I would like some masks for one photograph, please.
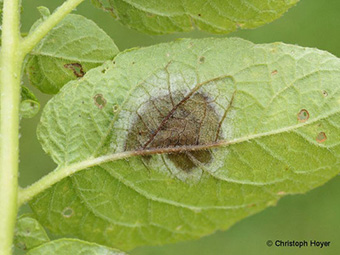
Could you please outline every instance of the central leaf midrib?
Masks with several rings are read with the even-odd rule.
[[[127,151],[110,154],[98,157],[92,157],[87,160],[82,161],[64,167],[72,174],[81,170],[102,164],[119,160],[140,156],[144,156],[158,154],[176,153],[186,151],[204,150],[205,149],[225,147],[250,141],[254,139],[275,135],[288,132],[293,131],[302,127],[310,125],[316,122],[329,117],[340,112],[340,109],[337,109],[325,115],[314,119],[304,123],[300,123],[289,127],[280,128],[273,131],[256,134],[234,139],[229,141],[225,140],[208,144],[176,147],[161,148],[141,150]],[[317,145],[320,146],[325,146],[323,145]],[[59,171],[63,169],[61,168]]]

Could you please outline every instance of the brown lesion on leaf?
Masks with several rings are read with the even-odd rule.
[[[274,75],[278,74],[278,70],[274,70],[270,73],[273,75]]]
[[[22,250],[27,250],[27,247],[25,243],[23,242],[19,242],[15,243],[16,247]]]
[[[106,106],[107,101],[102,94],[96,94],[93,98],[96,106],[100,109],[101,109]]]
[[[328,96],[328,92],[325,90],[323,90],[322,93],[323,96],[326,97]]]
[[[156,17],[156,14],[148,12],[146,14],[147,17],[152,18]]]
[[[186,172],[189,172],[198,166],[204,164],[208,164],[214,159],[210,149],[204,149],[204,144],[211,144],[222,138],[220,130],[220,118],[214,108],[211,101],[206,94],[196,91],[192,91],[186,96],[177,91],[164,96],[152,98],[144,104],[136,114],[136,119],[132,126],[127,138],[125,148],[126,151],[143,151],[157,149],[161,152],[163,149],[168,151],[166,157],[178,168]],[[185,150],[191,146],[203,147],[199,150]],[[150,156],[142,158],[147,162]],[[173,148],[174,152],[169,152],[169,148]]]
[[[64,67],[68,69],[72,70],[74,75],[79,78],[84,76],[85,74],[85,73],[81,64],[79,63],[68,63],[70,64],[65,64]]]
[[[112,108],[114,113],[118,112],[119,108],[119,106],[118,105],[114,105]]]
[[[104,11],[109,12],[115,19],[119,19],[117,11],[112,7],[111,3],[107,0],[95,0],[95,4]]]
[[[326,136],[325,132],[321,132],[317,135],[316,140],[318,143],[322,143],[326,141],[327,140],[327,136]]]
[[[297,117],[298,121],[302,123],[307,121],[308,120],[310,116],[308,111],[306,109],[302,109],[297,115]]]
[[[199,63],[202,64],[205,62],[205,57],[203,56],[202,55],[199,59]]]
[[[74,210],[72,208],[68,207],[66,207],[62,212],[62,216],[65,218],[71,218],[74,214]]]

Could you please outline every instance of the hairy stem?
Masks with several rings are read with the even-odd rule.
[[[30,34],[22,41],[21,48],[22,52],[25,54],[29,53],[44,36],[55,26],[68,14],[74,9],[81,3],[85,0],[68,0],[62,5],[50,16],[34,30],[34,32]]]
[[[18,179],[19,147],[19,119],[20,87],[21,69],[25,55],[31,51],[42,38],[83,0],[68,0],[53,14],[45,21],[31,34],[26,39],[22,40],[20,34],[20,8],[21,0],[4,0],[3,9],[2,36],[2,45],[0,57],[0,66],[1,64],[0,76],[0,178],[0,255],[10,255],[12,252],[12,245],[18,206]]]
[[[20,35],[19,29],[20,25],[20,17],[19,13],[20,7],[20,0],[5,0],[3,7],[2,38],[2,46],[0,58],[1,69],[0,78],[0,92],[1,90],[0,104],[0,189],[0,254],[5,255],[11,254],[12,250],[12,241],[14,233],[15,223],[17,212],[18,174],[19,131],[19,114],[20,92],[20,76],[22,56],[18,50]]]

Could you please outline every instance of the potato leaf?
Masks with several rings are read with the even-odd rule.
[[[42,244],[50,241],[50,240],[46,233],[44,229],[37,220],[29,216],[25,215],[18,217],[18,219],[15,234],[15,245],[20,248],[25,250],[29,250]]]
[[[270,22],[278,18],[290,8],[296,4],[299,0],[284,0],[280,1],[258,0],[249,0],[245,1],[235,0],[174,0],[170,1],[166,0],[92,0],[94,5],[108,11],[118,20],[124,24],[143,32],[153,34],[161,34],[190,31],[195,27],[213,33],[219,33],[223,34],[232,32],[239,28],[255,28]]]
[[[68,239],[64,238],[64,239],[53,240],[53,241],[43,244],[27,252],[27,255],[39,255],[54,254],[58,254],[63,255],[61,254],[84,255],[126,255],[126,254],[117,250],[96,244],[87,242],[81,240],[73,239]]]
[[[21,94],[20,111],[20,115],[25,118],[31,118],[35,116],[39,111],[40,107],[40,104],[38,100],[34,94],[26,87],[25,86],[21,86]]]
[[[29,79],[32,84],[44,93],[53,94],[57,93],[62,86],[71,80],[77,79],[84,76],[86,72],[92,68],[102,65],[107,60],[111,60],[119,51],[111,38],[92,21],[82,16],[78,15],[70,14],[53,29],[44,38],[33,50],[29,55],[26,68]],[[40,7],[40,12],[47,14],[46,8]],[[41,21],[40,19],[32,28],[33,31]]]
[[[68,83],[45,107],[38,130],[38,136],[46,152],[50,154],[59,167],[56,171],[71,169],[79,171],[70,177],[64,179],[36,197],[31,203],[32,208],[43,224],[56,234],[71,234],[79,238],[125,249],[129,249],[141,245],[155,245],[202,237],[221,229],[226,229],[239,220],[276,204],[279,198],[288,194],[303,193],[324,183],[339,173],[340,143],[340,60],[324,51],[279,43],[258,45],[237,38],[213,39],[183,40],[121,53],[114,60],[88,72],[82,79]]]

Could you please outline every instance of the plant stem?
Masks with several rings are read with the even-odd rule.
[[[68,0],[65,2],[50,16],[34,30],[34,32],[30,34],[25,38],[23,40],[21,46],[21,51],[25,54],[29,53],[46,34],[55,26],[68,14],[74,9],[81,3],[85,0]]]
[[[19,118],[20,88],[21,68],[25,55],[30,52],[43,37],[70,12],[84,0],[68,0],[33,32],[26,38],[22,40],[20,34],[20,6],[21,0],[4,0],[3,9],[2,36],[2,45],[0,57],[0,63],[1,67],[0,74],[0,174],[0,255],[10,255],[12,252],[12,245],[18,206],[18,179],[19,147]]]
[[[0,84],[1,97],[0,98],[0,165],[0,255],[9,255],[12,251],[12,241],[14,233],[15,224],[17,213],[18,173],[19,131],[19,114],[20,92],[20,74],[21,70],[22,56],[18,50],[20,38],[20,33],[19,29],[20,25],[20,0],[5,0],[3,7],[2,38],[2,46],[0,60],[1,65]]]

